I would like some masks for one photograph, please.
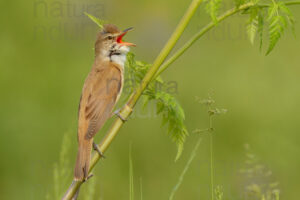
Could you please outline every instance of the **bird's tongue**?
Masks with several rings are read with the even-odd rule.
[[[117,42],[119,43],[123,43],[122,38],[123,40],[123,38],[126,34],[128,32],[123,32],[119,37],[118,35]]]
[[[126,35],[129,30],[131,30],[131,28],[124,30],[122,34],[117,37],[117,42],[122,45],[129,46],[137,46],[135,44],[127,42],[125,42],[122,40],[125,35]]]

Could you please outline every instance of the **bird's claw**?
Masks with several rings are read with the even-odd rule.
[[[82,181],[85,182],[87,181],[94,176],[93,174],[90,174]]]
[[[128,120],[124,118],[120,113],[120,109],[117,110],[113,113],[118,116],[123,122],[126,122]]]
[[[102,153],[98,146],[94,141],[93,144],[93,149],[98,152],[101,157],[105,158],[104,154]]]

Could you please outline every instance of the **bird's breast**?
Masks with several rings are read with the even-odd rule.
[[[120,67],[124,67],[124,65],[126,61],[126,55],[122,54],[118,55],[112,55],[111,58],[111,62],[112,62],[116,64],[122,66]]]

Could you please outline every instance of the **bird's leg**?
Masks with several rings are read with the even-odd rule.
[[[101,151],[98,146],[94,141],[93,144],[93,149],[98,152],[101,157],[105,158],[105,157]]]
[[[126,122],[128,120],[126,119],[120,114],[120,110],[122,109],[116,109],[118,110],[114,111],[113,115],[117,115],[123,122]]]
[[[88,175],[83,181],[83,182],[87,182],[88,180],[94,176],[92,173]]]

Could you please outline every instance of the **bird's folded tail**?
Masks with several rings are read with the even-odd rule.
[[[76,164],[74,174],[74,180],[78,181],[82,181],[87,179],[89,170],[91,155],[93,139],[90,140],[86,140],[83,142],[79,144],[78,149]]]

